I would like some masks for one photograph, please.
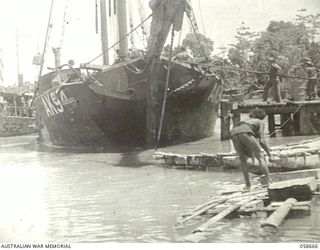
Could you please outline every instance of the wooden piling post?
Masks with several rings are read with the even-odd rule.
[[[276,137],[276,135],[275,130],[276,132],[275,125],[275,121],[274,114],[268,114],[268,125],[269,129],[270,137]]]
[[[292,207],[296,204],[297,200],[293,198],[289,198],[269,217],[262,223],[261,222],[261,227],[265,227],[267,226],[271,227],[278,228],[284,219],[288,214]]]
[[[221,124],[221,140],[229,140],[230,138],[230,119],[231,121],[230,113],[232,108],[232,104],[227,99],[223,99],[220,103]]]
[[[300,133],[300,115],[301,114],[298,113],[294,114],[294,118],[293,116],[294,120],[293,122],[294,124],[294,135],[299,135]]]
[[[283,135],[287,136],[291,136],[294,135],[294,125],[292,121],[290,120],[291,118],[291,114],[289,113],[285,113],[287,114],[281,114],[281,124],[283,124],[282,131],[283,131]]]
[[[241,117],[241,113],[239,109],[235,109],[233,112],[233,119],[232,117],[233,122],[233,126],[236,126],[240,124]]]
[[[309,109],[308,105],[305,105],[300,108],[299,116],[300,118],[300,135],[309,135],[316,134],[317,132],[312,123],[312,118],[314,110],[311,106]]]

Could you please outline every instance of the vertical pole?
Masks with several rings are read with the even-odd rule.
[[[108,39],[107,24],[106,5],[106,0],[100,0],[100,6],[101,32],[101,38],[103,57],[103,64],[105,65],[109,65],[109,59],[108,46],[109,48]]]
[[[17,107],[17,98],[15,95],[14,100],[14,112],[16,118],[18,116]]]
[[[275,128],[275,119],[274,114],[268,114],[268,125],[270,136],[271,137],[276,137]]]
[[[95,22],[96,34],[98,34],[99,30],[98,25],[99,27],[98,20],[98,2],[97,1],[99,0],[95,0]]]
[[[230,123],[231,119],[230,114],[232,108],[232,104],[227,100],[221,100],[220,104],[221,124],[221,130],[220,137],[221,135],[221,140],[229,140],[230,138]]]
[[[299,112],[295,114],[294,117],[294,133],[295,137],[297,135],[299,135],[300,129],[300,121],[299,123],[300,119],[300,115]]]
[[[39,76],[38,78],[39,80],[42,74],[44,63],[44,59],[46,51],[49,35],[50,32],[52,27],[51,21],[52,13],[53,8],[54,0],[52,0],[51,3],[50,11],[47,27],[46,35],[44,44],[43,51],[41,58],[41,64],[39,72]]]
[[[122,59],[124,59],[128,57],[128,39],[124,39],[123,38],[127,36],[127,15],[126,4],[126,0],[117,0],[117,5],[116,3],[118,21],[119,31],[119,40],[123,39],[119,45],[119,57]]]
[[[293,117],[293,119],[292,120],[291,113],[287,113],[285,114],[281,114],[281,124],[287,123],[284,125],[282,129],[283,131],[283,135],[288,136],[292,136],[296,134],[295,131],[296,126],[297,128],[297,123],[296,125],[294,119],[297,119]]]
[[[17,69],[17,82],[20,87],[20,72],[19,57],[19,42],[18,27],[17,28],[18,24],[17,19],[16,21],[16,59],[17,67],[16,65]]]
[[[232,117],[233,122],[233,126],[236,126],[240,124],[241,117],[241,113],[239,109],[235,110],[233,112],[233,119]]]
[[[311,135],[317,132],[313,127],[312,122],[312,114],[308,108],[307,103],[306,105],[301,107],[300,110],[300,135]]]

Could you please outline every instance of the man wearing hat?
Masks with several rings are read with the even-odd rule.
[[[306,90],[307,99],[305,100],[313,100],[317,97],[317,69],[314,67],[312,62],[310,61],[306,61],[305,64],[305,69],[307,73],[308,78],[312,78],[310,79],[308,79]]]
[[[269,90],[273,87],[274,93],[274,97],[276,102],[280,102],[282,101],[280,91],[280,83],[282,80],[280,79],[278,75],[281,68],[278,64],[275,63],[275,59],[272,57],[271,56],[268,60],[269,65],[268,68],[268,74],[269,78],[266,85],[265,84],[263,95],[263,101],[267,101],[268,97]]]

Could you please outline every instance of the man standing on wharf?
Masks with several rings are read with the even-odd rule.
[[[276,102],[280,102],[282,101],[280,91],[280,82],[282,81],[280,77],[280,81],[279,83],[278,77],[278,73],[281,69],[281,67],[277,64],[275,63],[275,59],[272,57],[268,59],[269,65],[268,71],[269,73],[269,79],[267,83],[264,88],[263,97],[263,101],[267,101],[270,88],[272,88],[274,92],[274,97]]]

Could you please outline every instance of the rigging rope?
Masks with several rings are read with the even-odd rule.
[[[207,63],[201,63],[194,61],[188,60],[190,61],[181,60],[177,60],[178,62],[183,63],[194,65],[202,66],[211,68],[216,69],[234,71],[245,72],[249,73],[265,75],[269,75],[269,72],[265,72],[252,70],[248,70],[244,69],[236,68],[221,66],[217,66]],[[309,80],[320,80],[319,78],[314,78],[304,77],[285,75],[281,74],[277,74],[277,76],[280,76],[284,78],[298,79]]]
[[[141,23],[145,18],[145,11],[142,0],[138,0],[138,7]],[[147,28],[144,24],[141,26],[142,34],[143,38],[142,39],[144,48],[148,47],[147,46]]]
[[[65,0],[65,5],[63,17],[63,21],[60,37],[59,49],[60,48],[62,49],[63,44],[64,40],[65,32],[67,22],[66,18],[67,20],[67,16],[68,8],[69,0]]]
[[[169,82],[170,78],[171,68],[171,64],[173,56],[173,52],[174,36],[175,32],[173,27],[172,26],[171,40],[169,56],[168,67],[166,77],[166,81],[164,93],[164,97],[162,107],[161,113],[160,122],[157,139],[157,147],[158,147],[160,142],[163,124],[165,113],[167,99]]]
[[[130,29],[131,31],[134,27],[133,23],[133,19],[132,12],[133,12],[132,7],[132,0],[129,0],[129,17]],[[135,42],[133,34],[133,32],[130,36],[130,41],[133,48],[135,48]]]
[[[140,27],[149,19],[154,15],[152,14],[150,14],[145,20],[138,25],[122,38],[117,42],[110,47],[105,51],[104,51],[99,55],[88,62],[87,64],[90,64],[91,63],[103,55],[116,46],[125,39],[138,29]]]
[[[198,26],[195,19],[192,8],[191,3],[189,3],[189,7],[186,11],[188,18],[190,27],[192,32],[193,32],[195,39],[198,44],[199,45],[198,50],[200,54],[200,56],[207,56],[206,53],[205,49],[204,49],[198,36],[199,32]]]
[[[35,85],[33,94],[33,98],[31,102],[31,105],[33,105],[35,99],[38,91],[40,82],[40,78],[41,78],[44,65],[44,59],[47,47],[47,44],[49,40],[51,31],[52,29],[52,15],[54,3],[54,0],[51,0],[51,4],[50,9],[48,21],[47,28],[44,45],[43,50],[41,57],[41,63],[38,76],[38,80],[37,80]]]
[[[202,27],[204,36],[205,35],[206,37],[206,32],[203,18],[201,4],[200,5],[200,0],[198,0],[198,4],[200,16]]]

